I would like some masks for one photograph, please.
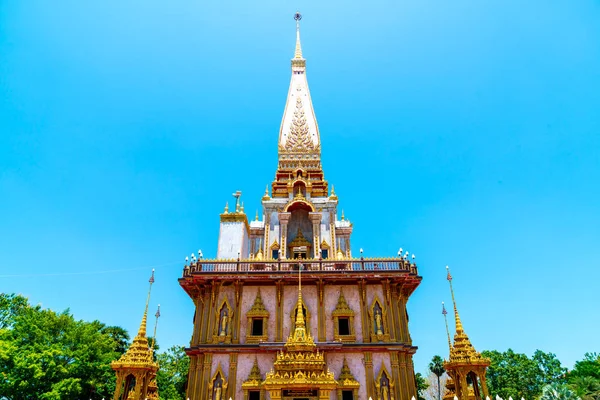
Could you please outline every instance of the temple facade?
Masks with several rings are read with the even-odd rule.
[[[237,191],[231,209],[227,205],[220,217],[217,257],[213,260],[203,259],[201,253],[187,262],[179,283],[195,303],[194,326],[190,344],[186,351],[191,360],[186,397],[192,400],[301,400],[408,400],[416,394],[412,357],[417,349],[410,337],[406,307],[408,299],[421,281],[416,265],[401,250],[396,258],[364,258],[353,251],[351,244],[353,225],[343,215],[338,219],[338,197],[325,179],[322,167],[320,134],[306,78],[306,62],[302,53],[299,24],[301,16],[296,14],[296,43],[291,65],[291,79],[278,139],[278,166],[273,180],[262,198],[262,214],[249,221]]]

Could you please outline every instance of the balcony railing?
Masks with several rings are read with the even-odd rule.
[[[373,272],[382,271],[398,271],[418,275],[417,265],[403,258],[385,258],[373,259],[359,258],[361,259],[325,260],[217,260],[197,260],[184,267],[183,276],[189,276],[193,274],[229,272],[233,273],[236,272],[248,273],[297,271],[302,265],[302,270],[308,272],[312,271],[351,272],[369,271]]]

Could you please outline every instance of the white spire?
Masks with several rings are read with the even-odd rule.
[[[296,41],[294,57],[291,61],[292,67],[292,75],[282,122],[280,129],[279,144],[280,153],[285,152],[295,153],[316,152],[320,153],[320,140],[318,127],[312,103],[305,73],[306,69],[306,62],[302,55],[300,36],[300,26],[299,22],[302,17],[300,13],[296,13],[294,17],[296,21]]]

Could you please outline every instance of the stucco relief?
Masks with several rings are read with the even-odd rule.
[[[373,367],[374,377],[377,377],[381,369],[382,363],[384,364],[388,372],[392,372],[391,366],[390,357],[389,353],[381,353],[377,352],[379,353],[372,353]],[[389,377],[392,378],[393,380],[393,377]]]
[[[362,353],[327,353],[327,360],[328,368],[333,372],[336,379],[339,378],[341,371],[344,357],[345,357],[348,365],[355,379],[360,383],[360,387],[358,393],[359,400],[367,400],[366,391],[366,379]],[[335,390],[330,393],[330,400],[337,400],[337,391]]]
[[[275,337],[276,304],[276,287],[260,287],[262,301],[265,307],[270,314],[268,323],[267,324],[268,341],[274,341]],[[246,312],[252,307],[258,291],[258,286],[245,286],[243,290],[241,310],[240,327],[240,343],[246,343],[247,327],[248,322],[245,316]]]
[[[386,300],[383,294],[382,284],[377,284],[375,285],[367,285],[366,290],[367,308],[371,308],[370,307],[375,297],[376,295],[382,303],[382,306],[385,307],[387,306]]]
[[[227,379],[229,379],[228,375],[229,371],[229,354],[213,354],[212,358],[211,375],[210,373],[211,378],[216,372],[220,363],[221,364],[221,368]]]
[[[290,285],[284,287],[283,306],[283,339],[286,340],[290,333],[290,328],[291,324],[290,313],[296,306],[298,297],[298,285]],[[311,334],[315,340],[318,337],[317,332],[317,297],[317,291],[316,286],[302,286],[302,295],[304,303],[310,313],[310,322],[309,322]]]
[[[246,380],[251,370],[256,356],[252,354],[239,354],[238,359],[237,373],[235,387],[235,399],[243,399],[242,383]],[[262,377],[264,380],[266,372],[271,371],[275,358],[275,354],[257,354],[256,358]],[[268,398],[268,391],[265,396]],[[262,295],[262,288],[261,293]]]
[[[349,306],[354,312],[354,330],[357,342],[363,342],[361,324],[360,301],[358,286],[354,285],[325,285],[324,299],[325,303],[326,334],[326,338],[329,342],[334,340],[334,331],[332,313],[336,307],[340,291],[343,287],[344,296]]]

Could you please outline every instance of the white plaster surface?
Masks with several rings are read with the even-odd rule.
[[[239,251],[241,258],[247,258],[248,254],[248,237],[247,237],[245,224],[241,222],[221,222],[218,245],[217,259],[237,259]]]
[[[261,297],[266,308],[270,315],[267,324],[268,341],[274,341],[275,337],[276,305],[276,287],[260,287]],[[247,329],[248,322],[247,319],[246,314],[251,308],[254,303],[258,290],[258,286],[244,286],[241,303],[241,309],[242,311],[240,323],[240,343],[246,343]]]
[[[343,289],[345,299],[351,309],[354,310],[354,329],[357,342],[362,342],[363,340],[361,324],[360,303],[359,291],[358,286],[354,285],[326,285],[325,288],[324,296],[326,319],[326,338],[329,342],[334,340],[334,330],[332,312],[335,310],[341,289]]]
[[[283,309],[284,314],[283,319],[283,339],[286,340],[290,333],[291,321],[290,314],[296,307],[298,296],[298,287],[294,285],[284,286]],[[316,286],[302,286],[302,294],[304,303],[307,309],[310,313],[310,330],[315,342],[318,337],[317,332],[317,300],[318,302]]]

